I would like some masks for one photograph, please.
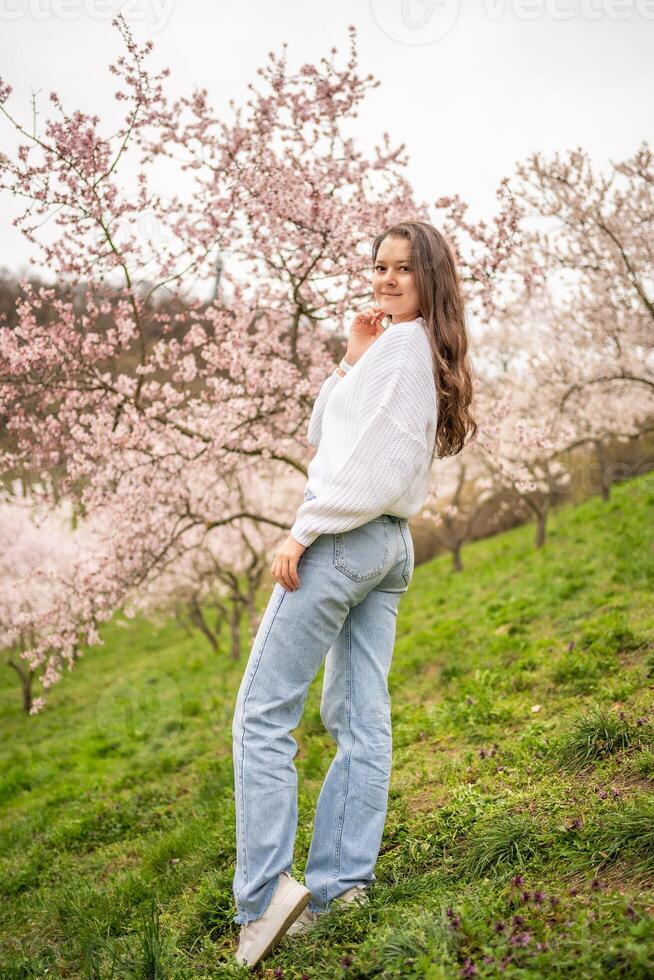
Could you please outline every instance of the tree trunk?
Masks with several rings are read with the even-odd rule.
[[[241,604],[240,600],[233,601],[230,613],[230,631],[231,653],[231,659],[235,661],[240,660],[241,652],[241,639],[240,635],[241,615]]]
[[[451,550],[453,562],[453,572],[463,572],[463,566],[461,556],[461,542],[457,542],[455,546]]]
[[[600,491],[602,499],[606,501],[610,500],[610,482],[607,478],[607,469],[604,448],[599,440],[594,442],[595,455],[597,460],[600,484]]]
[[[9,658],[8,665],[16,670],[20,678],[22,690],[22,701],[25,712],[29,714],[33,703],[32,692],[32,684],[34,675],[33,671]]]
[[[180,610],[176,608],[174,611],[174,618],[184,633],[189,636],[193,636],[193,631],[189,625],[185,617],[181,614]]]
[[[194,598],[189,601],[189,613],[191,621],[195,624],[200,631],[207,639],[210,644],[213,653],[217,653],[219,648],[218,638],[211,630],[206,621],[198,601]]]
[[[262,617],[257,611],[254,599],[255,599],[254,595],[248,597],[246,605],[248,617],[251,638],[252,642],[256,636]]]

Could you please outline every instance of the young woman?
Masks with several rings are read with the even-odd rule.
[[[364,899],[372,882],[386,817],[392,748],[390,700],[387,683],[394,646],[398,604],[412,577],[415,556],[407,519],[419,512],[427,495],[433,458],[457,454],[477,428],[469,410],[472,388],[463,297],[452,251],[440,233],[427,222],[401,222],[376,237],[372,250],[372,287],[376,304],[354,318],[344,359],[322,385],[309,422],[308,441],[318,449],[309,466],[304,498],[288,537],[270,568],[276,583],[256,636],[238,693],[233,720],[237,861],[233,884],[240,934],[237,961],[253,965],[267,955],[285,934],[308,927],[337,900]],[[305,874],[306,887],[291,877],[297,818],[296,742],[291,733],[300,722],[309,687],[325,660],[321,718],[338,746],[320,793]]]

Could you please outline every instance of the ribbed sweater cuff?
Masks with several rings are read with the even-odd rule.
[[[291,527],[290,533],[298,543],[308,548],[319,535],[319,532],[311,531],[302,531],[298,522]]]

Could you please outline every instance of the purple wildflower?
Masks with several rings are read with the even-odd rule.
[[[461,967],[460,975],[463,977],[472,977],[477,975],[477,968],[473,961],[466,959],[462,968]]]
[[[340,963],[343,968],[346,969],[352,964],[352,960],[349,956],[345,956],[341,959]]]
[[[530,933],[526,931],[522,932],[513,934],[510,939],[510,944],[514,946],[524,947],[528,945],[531,941],[532,937]]]
[[[518,928],[525,924],[525,920],[526,921],[522,915],[517,914],[513,918],[513,924]]]
[[[633,905],[629,904],[625,909],[625,914],[632,920],[636,918],[636,914]]]
[[[448,907],[446,910],[446,917],[450,920],[450,924],[453,929],[458,929],[461,923],[461,918],[457,915],[452,907]]]
[[[526,891],[522,892],[520,898],[522,903],[526,903],[525,904],[529,902],[531,898],[531,896],[530,892],[525,890]]]
[[[601,890],[605,887],[603,883],[598,877],[594,877],[590,884],[592,890],[597,891]]]
[[[505,923],[502,921],[497,921],[494,925],[494,931],[497,933],[501,933],[504,931],[505,927]]]
[[[516,887],[521,887],[524,883],[524,875],[518,874],[512,878],[512,884]]]

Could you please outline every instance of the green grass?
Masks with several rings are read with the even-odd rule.
[[[285,939],[257,975],[316,978],[593,977],[645,978],[654,975],[654,734],[653,477],[648,475],[615,487],[608,503],[595,498],[552,514],[547,544],[539,553],[532,548],[533,527],[520,527],[464,549],[465,572],[452,575],[448,555],[419,566],[400,608],[391,683],[394,755],[388,818],[369,905],[338,908],[305,938]],[[201,637],[188,636],[172,621],[158,627],[139,620],[122,627],[117,618],[103,630],[104,648],[88,650],[72,673],[50,691],[46,711],[30,719],[21,713],[18,685],[9,667],[0,676],[2,733],[0,794],[0,977],[4,980],[32,977],[137,978],[245,977],[251,974],[232,961],[238,932],[233,919],[234,829],[231,720],[242,664],[212,654]],[[334,748],[318,716],[322,671],[312,686],[297,737],[300,797],[294,873],[302,879],[316,800]]]

